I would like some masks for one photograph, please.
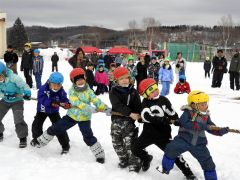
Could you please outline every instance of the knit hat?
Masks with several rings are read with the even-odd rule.
[[[81,79],[85,79],[85,71],[81,68],[74,68],[70,73],[70,80],[75,83],[76,83],[77,80]]]
[[[123,67],[120,67],[116,68],[113,72],[114,79],[117,80],[124,77],[129,77],[129,72],[127,68]]]
[[[166,57],[164,60],[164,62],[167,61],[169,62],[171,60],[170,57]]]
[[[139,90],[138,90],[140,95],[141,95],[145,98],[147,98],[149,95],[151,93],[157,89],[158,89],[158,86],[155,80],[151,78],[147,78],[147,79],[142,80],[139,85]]]

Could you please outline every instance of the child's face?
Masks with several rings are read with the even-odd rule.
[[[60,90],[62,86],[62,84],[60,84],[50,83],[49,85],[50,89],[56,92]]]
[[[159,89],[157,89],[155,90],[148,95],[148,99],[151,100],[157,97],[158,97],[159,93]]]
[[[133,61],[129,60],[131,61],[128,61],[128,64],[131,65],[133,64]]]
[[[86,82],[85,79],[80,78],[80,80],[79,78],[76,82],[76,86],[81,86],[85,85]]]
[[[39,53],[38,52],[34,52],[34,56],[39,56]]]
[[[198,103],[195,105],[200,112],[206,112],[208,108],[208,103],[206,102],[201,102],[203,103]]]
[[[93,66],[88,66],[88,69],[92,71],[93,70]]]
[[[103,67],[99,67],[99,71],[103,71]]]
[[[164,62],[167,66],[169,63],[169,61],[164,61]]]
[[[119,86],[124,87],[128,87],[130,83],[129,77],[125,77],[118,79],[118,82]]]
[[[5,81],[5,77],[2,73],[0,76],[0,82],[4,82]]]

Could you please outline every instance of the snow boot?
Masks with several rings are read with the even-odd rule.
[[[118,163],[118,167],[122,169],[127,167],[128,166],[128,162],[126,161],[121,161]]]
[[[105,161],[105,154],[103,149],[102,148],[101,144],[98,142],[96,142],[96,143],[91,146],[90,145],[90,150],[91,150],[96,158],[96,161],[99,163],[103,164]]]
[[[69,145],[65,147],[62,147],[61,155],[67,154],[68,153],[70,149],[70,145]]]
[[[205,180],[217,180],[217,175],[215,170],[211,170],[213,171],[204,171],[204,174]]]
[[[23,148],[27,147],[27,138],[25,136],[24,138],[20,138],[19,148]]]
[[[3,140],[3,133],[0,133],[0,142],[4,141]]]
[[[175,163],[185,176],[187,180],[196,180],[197,178],[193,173],[190,168],[186,161],[182,158],[184,157],[180,155],[180,156],[177,157]]]
[[[46,132],[45,130],[41,136],[37,138],[38,143],[37,143],[36,147],[40,148],[47,145],[54,137],[54,136],[48,134],[47,131]]]
[[[139,172],[141,168],[141,166],[131,165],[129,167],[129,172],[134,172],[139,173]]]
[[[148,155],[147,158],[142,161],[142,171],[146,171],[150,168],[150,164],[153,158],[153,156],[152,155]]]
[[[33,139],[30,141],[30,145],[34,147],[40,144],[39,143],[37,140],[38,139],[33,138],[35,139]]]

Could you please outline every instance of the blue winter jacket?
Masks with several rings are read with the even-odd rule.
[[[34,56],[33,59],[33,74],[36,75],[34,74],[38,73],[42,74],[43,70],[44,60],[43,62],[43,57],[41,56]]]
[[[164,82],[165,81],[169,82],[173,82],[174,78],[173,75],[173,71],[171,67],[170,67],[167,69],[166,69],[163,67],[161,67],[159,71],[159,81]]]
[[[52,91],[49,87],[49,83],[47,81],[45,84],[41,86],[38,92],[38,97],[37,110],[38,112],[42,112],[50,114],[54,113],[59,112],[59,108],[53,107],[52,104],[54,102],[60,102],[62,103],[69,102],[67,95],[63,87],[57,92]]]
[[[5,81],[1,83],[0,84],[0,98],[1,98],[5,101],[11,103],[24,100],[23,99],[23,93],[26,89],[26,91],[30,91],[30,89],[29,87],[21,77],[16,74],[13,73],[12,70],[11,70],[7,68]]]

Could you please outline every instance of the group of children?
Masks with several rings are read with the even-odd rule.
[[[138,92],[134,87],[132,83],[132,77],[126,67],[117,67],[112,73],[112,80],[115,84],[111,89],[109,93],[109,98],[112,105],[111,109],[101,101],[87,83],[86,72],[80,68],[74,68],[69,75],[72,82],[72,86],[69,91],[69,99],[62,85],[64,79],[61,73],[57,72],[52,73],[46,83],[39,88],[38,95],[37,113],[32,124],[32,138],[31,145],[39,148],[47,145],[56,135],[62,147],[61,155],[66,153],[70,150],[69,138],[66,131],[77,124],[83,136],[83,140],[90,149],[96,158],[97,163],[105,163],[105,153],[100,143],[93,134],[91,127],[91,117],[92,113],[103,112],[107,115],[111,115],[111,134],[113,147],[119,159],[118,168],[124,168],[128,167],[130,171],[139,172],[140,170],[147,171],[153,158],[145,149],[148,145],[155,144],[165,152],[162,162],[162,172],[168,174],[173,167],[174,162],[188,179],[196,179],[196,177],[180,154],[188,150],[199,162],[204,172],[205,179],[210,180],[216,180],[217,177],[215,169],[215,165],[206,146],[207,142],[205,131],[218,135],[223,135],[228,133],[228,128],[223,128],[217,131],[209,130],[207,125],[215,125],[211,120],[209,115],[208,106],[209,98],[207,94],[201,91],[192,91],[188,96],[188,105],[182,108],[184,112],[179,119],[170,102],[166,97],[162,96],[158,88],[158,84],[153,78],[148,78],[140,82]],[[3,140],[4,127],[2,123],[2,119],[10,108],[13,110],[16,132],[20,141],[19,147],[23,148],[27,146],[28,127],[23,118],[23,99],[27,100],[31,100],[31,92],[28,86],[18,75],[14,74],[0,61],[0,92],[2,99],[0,102],[0,140]],[[171,142],[171,124],[180,126],[178,135]],[[48,116],[53,124],[43,133],[43,123]],[[140,136],[138,136],[138,131],[135,125],[135,121],[143,123],[143,130]],[[61,118],[59,112],[60,106],[67,110],[66,115]],[[103,67],[99,66],[98,71],[102,72]],[[165,63],[165,69],[169,68],[168,63]],[[141,103],[140,95],[144,98]],[[91,106],[92,103],[95,107]]]

